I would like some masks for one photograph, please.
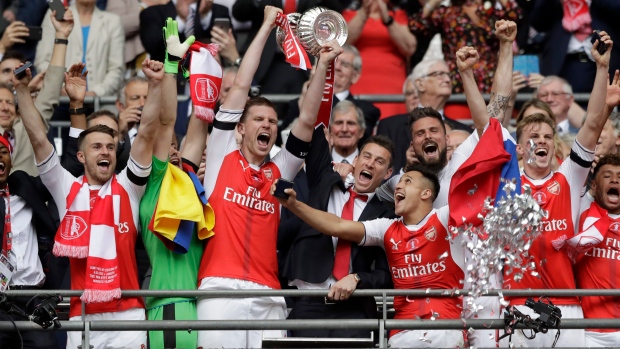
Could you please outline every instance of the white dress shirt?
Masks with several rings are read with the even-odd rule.
[[[38,254],[38,244],[36,232],[32,223],[33,217],[32,208],[27,205],[25,200],[19,196],[11,195],[10,200],[11,225],[12,237],[12,246],[9,255],[9,261],[15,268],[11,279],[8,285],[31,286],[37,286],[43,283],[45,279],[45,275]]]
[[[355,158],[359,153],[359,149],[355,149],[355,151],[349,155],[345,157],[344,157],[336,152],[335,148],[333,148],[331,154],[332,152],[332,158],[335,163],[340,163],[344,161],[342,160],[345,160],[350,164],[352,165]]]

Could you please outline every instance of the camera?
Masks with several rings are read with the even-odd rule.
[[[539,300],[535,302],[532,298],[528,298],[524,304],[531,309],[536,313],[539,314],[539,318],[535,320],[542,323],[542,325],[548,328],[552,327],[556,327],[560,324],[562,315],[561,310],[557,307],[550,303],[545,303]]]

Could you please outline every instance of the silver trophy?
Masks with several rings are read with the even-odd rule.
[[[291,13],[287,15],[289,23],[293,32],[298,38],[302,47],[311,55],[319,57],[321,49],[321,45],[335,39],[341,46],[345,44],[348,33],[347,24],[341,14],[323,7],[315,7],[302,14],[296,13]],[[284,29],[278,27],[276,34],[277,44],[284,53],[286,51],[284,44],[286,34]]]

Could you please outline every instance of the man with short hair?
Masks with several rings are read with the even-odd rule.
[[[590,245],[576,255],[575,268],[575,275],[578,287],[582,289],[617,289],[620,285],[620,276],[616,271],[620,263],[616,256],[620,254],[620,203],[618,199],[620,192],[620,156],[616,153],[610,153],[602,156],[594,170],[591,190],[581,199],[581,210],[578,229],[579,234],[585,231],[593,225],[587,221],[596,218],[594,226],[602,236],[602,240],[585,239]],[[616,305],[616,297],[602,296],[580,296],[584,318],[606,318],[615,319],[620,317],[619,309]],[[585,334],[586,342],[589,347],[620,347],[620,331],[616,329],[586,329]]]
[[[447,156],[448,162],[451,158],[453,153],[471,134],[470,132],[463,130],[453,130],[447,133]]]
[[[271,183],[278,178],[293,178],[300,168],[309,149],[311,139],[324,90],[325,78],[328,66],[343,51],[334,40],[323,45],[315,74],[303,103],[298,121],[294,125],[284,148],[268,161],[265,160],[276,140],[278,119],[273,104],[262,96],[246,99],[259,63],[257,59],[244,59],[230,91],[214,120],[212,132],[208,140],[204,181],[206,197],[217,217],[214,229],[216,233],[206,245],[198,275],[199,290],[234,290],[279,289],[276,249],[277,231],[280,217],[278,202],[269,192]],[[224,299],[200,298],[197,303],[199,320],[251,319],[255,320],[284,319],[285,303],[282,297]],[[263,336],[280,337],[285,334],[281,331],[199,331],[198,336],[198,346],[226,348],[260,347]],[[276,18],[283,10],[267,5],[264,11],[264,20],[245,57],[260,57],[268,37],[275,26]],[[241,136],[241,144],[237,144],[235,137],[235,128]]]
[[[296,200],[296,193],[291,189],[286,189],[285,193],[289,194],[288,199],[278,198],[279,202],[298,216],[318,232],[340,239],[348,240],[360,246],[374,246],[383,248],[386,253],[395,289],[448,289],[460,287],[460,282],[464,277],[462,260],[453,256],[462,254],[458,250],[462,248],[459,242],[452,243],[448,242],[448,205],[438,209],[433,209],[433,203],[439,191],[440,185],[436,175],[421,165],[408,165],[396,188],[395,197],[395,213],[403,218],[395,219],[381,218],[360,222],[344,219],[334,214],[315,209]],[[443,319],[457,319],[461,317],[460,305],[461,301],[457,298],[435,298],[404,296],[394,297],[395,319],[433,319],[439,316]],[[397,330],[390,331],[389,344],[393,347],[418,348],[440,347],[445,348],[464,347],[464,338],[462,330]],[[317,263],[319,258],[307,260],[306,263]],[[275,189],[275,183],[272,187],[272,193]]]
[[[148,80],[140,76],[135,76],[125,81],[120,90],[117,97],[116,106],[119,112],[118,119],[119,138],[122,143],[129,141],[128,147],[130,147],[136,136],[140,122],[140,118],[148,93]]]
[[[605,32],[601,32],[602,40],[608,46],[606,53],[601,56],[594,45],[591,52],[597,64],[597,72],[588,107],[586,120],[578,132],[569,157],[563,162],[557,172],[551,170],[551,163],[555,153],[554,136],[556,132],[554,121],[544,114],[534,114],[522,119],[517,126],[517,153],[523,157],[522,185],[531,187],[531,194],[540,206],[547,214],[541,222],[542,233],[532,242],[528,253],[536,268],[537,276],[526,272],[519,282],[509,274],[505,274],[504,289],[576,289],[572,263],[567,253],[555,247],[574,235],[579,218],[579,210],[582,188],[588,175],[594,156],[594,149],[600,134],[611,111],[616,105],[609,105],[610,99],[606,102],[606,94],[610,52],[613,42]],[[561,310],[563,318],[583,318],[583,311],[578,297],[549,297],[550,301]],[[557,330],[551,328],[545,335],[539,334],[533,339],[527,339],[521,331],[515,331],[512,339],[524,347],[548,347],[553,344]],[[557,347],[578,347],[585,346],[584,331],[579,329],[562,330],[557,343]],[[510,303],[526,315],[535,316],[534,312],[524,305],[527,297],[510,296]],[[507,345],[508,339],[502,339],[502,345]]]
[[[556,76],[547,76],[541,81],[536,93],[537,98],[547,103],[551,109],[555,118],[557,133],[561,136],[568,134],[577,134],[582,122],[582,118],[577,118],[580,120],[571,120],[569,111],[574,102],[574,98],[571,85],[563,78]]]
[[[320,289],[329,290],[328,300],[335,302],[330,305],[324,297],[302,297],[296,300],[287,319],[377,319],[377,308],[374,297],[349,297],[355,289],[381,289],[392,288],[390,273],[384,251],[376,247],[359,247],[347,241],[323,235],[305,223],[297,230],[285,230],[281,227],[278,239],[293,240],[281,273],[289,282],[289,285],[302,289]],[[328,145],[322,127],[318,127],[314,132],[312,144],[306,160],[306,167],[309,190],[313,194],[308,200],[308,205],[319,210],[329,212],[345,219],[357,221],[365,221],[381,217],[394,218],[394,212],[386,207],[374,194],[374,190],[386,179],[392,175],[391,161],[394,150],[393,144],[386,136],[373,136],[366,141],[352,163],[354,183],[346,183],[333,167]],[[290,332],[293,337],[370,338],[369,330],[342,329],[322,330],[295,330]]]
[[[29,68],[25,78],[13,80],[22,111],[24,124],[33,146],[41,179],[52,195],[57,205],[61,221],[54,247],[54,255],[70,257],[71,279],[71,289],[84,291],[82,297],[71,299],[70,320],[145,320],[144,304],[142,298],[121,298],[121,290],[139,289],[134,249],[138,232],[138,207],[151,167],[151,159],[160,110],[161,92],[161,83],[164,73],[162,63],[146,59],[143,63],[143,71],[149,79],[149,95],[137,137],[132,148],[128,166],[118,175],[114,174],[116,159],[114,131],[105,125],[97,125],[82,132],[78,140],[78,158],[84,167],[84,176],[77,178],[62,168],[53,146],[47,138],[44,125],[39,119],[27,86],[31,77]],[[90,343],[96,348],[144,348],[146,344],[146,331],[128,331],[124,332],[90,332]],[[76,348],[81,342],[81,332],[68,332],[67,348]],[[81,300],[86,303],[85,310],[86,315],[82,317]]]
[[[330,119],[329,132],[332,148],[331,154],[334,162],[353,164],[353,161],[359,153],[358,144],[364,135],[366,126],[362,111],[351,101],[345,100],[338,103],[332,111],[332,116]]]

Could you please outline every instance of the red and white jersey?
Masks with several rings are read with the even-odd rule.
[[[232,126],[238,122],[243,110],[236,111],[220,110],[215,118],[223,127],[215,123],[207,145],[205,180],[204,181],[207,198],[215,213],[214,236],[209,239],[200,266],[198,280],[208,277],[220,277],[246,280],[270,287],[274,289],[279,289],[276,249],[277,236],[280,214],[279,202],[269,192],[274,181],[279,178],[293,179],[304,161],[290,153],[285,147],[270,161],[258,166],[250,165],[237,146]]]
[[[463,267],[455,261],[463,260],[453,255],[462,253],[462,246],[456,242],[451,244],[447,239],[448,229],[448,206],[438,209],[434,209],[417,225],[405,225],[401,219],[389,219],[385,218],[362,222],[366,230],[366,235],[360,245],[371,246],[382,246],[386,252],[395,289],[449,289],[460,288],[460,280],[464,279]],[[428,319],[434,315],[440,319],[459,319],[461,312],[459,307],[462,302],[459,298],[443,298],[396,296],[394,300],[394,306],[396,311],[395,319],[413,319],[417,317],[424,319]]]
[[[116,177],[121,191],[121,209],[119,223],[115,233],[115,241],[117,253],[118,264],[121,269],[120,280],[122,290],[139,290],[137,264],[135,254],[135,245],[138,234],[139,204],[147,185],[138,185],[132,182],[127,175],[128,171],[141,178],[148,177],[151,167],[141,167],[130,157],[127,167]],[[41,180],[50,192],[58,208],[61,221],[66,213],[66,199],[76,178],[67,171],[60,165],[59,158],[54,150],[46,160],[37,165],[40,173]],[[90,303],[86,305],[86,314],[96,314],[122,311],[134,308],[144,308],[143,298],[129,298],[125,297],[102,303]],[[70,258],[71,290],[84,290],[87,259]],[[79,297],[72,297],[70,304],[70,317],[81,315],[81,303]],[[91,193],[97,193],[99,187],[91,186]]]
[[[586,289],[616,289],[620,287],[620,216],[609,214],[609,226],[604,238],[602,242],[584,254],[576,255],[575,274],[579,288]],[[602,296],[583,296],[581,300],[584,318],[620,318],[620,297]],[[582,212],[587,211],[594,198],[588,194],[582,199]],[[606,332],[615,332],[619,329],[591,329],[587,331]],[[583,225],[587,214],[581,214],[579,226]]]
[[[523,186],[527,185],[531,187],[533,197],[543,210],[547,211],[547,216],[541,221],[542,229],[541,235],[530,245],[529,254],[533,258],[538,276],[533,276],[529,271],[524,274],[520,282],[515,282],[512,274],[504,274],[504,289],[576,289],[573,271],[573,265],[566,251],[562,248],[564,241],[574,236],[579,214],[581,193],[590,168],[581,166],[572,159],[576,156],[584,162],[591,162],[595,152],[584,149],[576,140],[572,148],[571,156],[564,161],[557,172],[552,172],[543,179],[532,179],[525,174],[521,177]],[[578,297],[549,297],[555,305],[580,305]],[[510,297],[512,305],[523,305],[528,297]]]

